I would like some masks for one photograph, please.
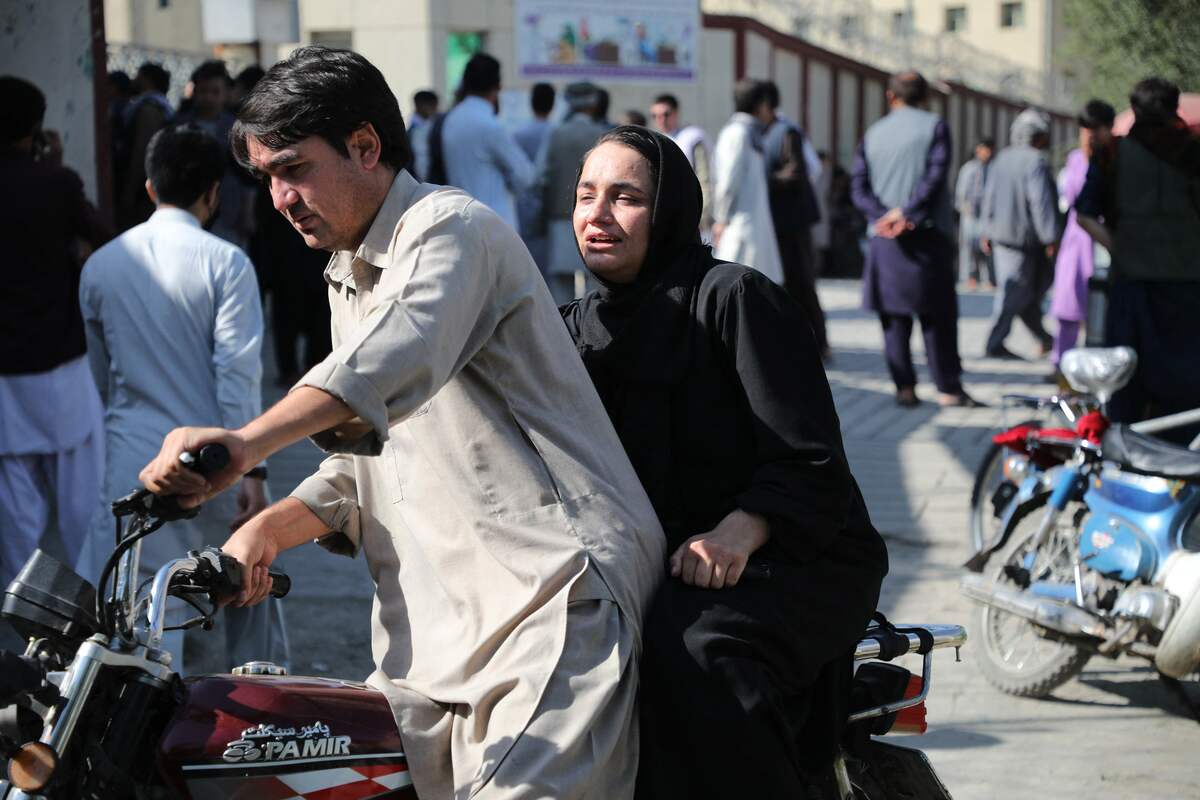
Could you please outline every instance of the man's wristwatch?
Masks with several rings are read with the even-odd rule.
[[[257,479],[266,481],[268,475],[267,466],[259,465],[245,473],[244,477]]]

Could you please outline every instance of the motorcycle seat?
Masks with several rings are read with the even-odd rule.
[[[1108,429],[1102,441],[1103,458],[1117,463],[1133,472],[1171,479],[1200,482],[1200,452],[1190,450],[1149,435],[1136,432],[1125,425],[1115,424]]]

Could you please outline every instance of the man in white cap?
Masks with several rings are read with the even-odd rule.
[[[992,254],[997,291],[994,303],[992,328],[987,340],[985,355],[1005,359],[1017,358],[1004,344],[1015,318],[1019,317],[1039,341],[1043,355],[1049,352],[1054,341],[1042,325],[1040,301],[1047,286],[1060,229],[1056,186],[1046,154],[1049,144],[1050,119],[1045,112],[1027,108],[1013,122],[1010,129],[1010,144],[993,159],[984,194],[981,215],[981,247]]]

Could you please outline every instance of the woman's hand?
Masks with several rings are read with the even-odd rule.
[[[743,573],[750,556],[769,540],[769,525],[765,517],[738,509],[730,513],[711,531],[693,537],[680,546],[670,558],[670,575],[679,578],[686,584],[702,588],[718,589],[735,586]]]

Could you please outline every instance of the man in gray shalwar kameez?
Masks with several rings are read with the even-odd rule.
[[[269,591],[266,568],[280,550],[314,539],[335,552],[364,552],[376,587],[372,627],[376,671],[369,681],[387,695],[399,724],[416,790],[424,800],[443,798],[630,798],[637,764],[635,699],[642,613],[664,570],[664,535],[532,259],[513,230],[497,214],[458,190],[417,183],[407,172],[408,148],[397,103],[379,71],[355,53],[311,46],[274,66],[246,100],[233,138],[240,160],[268,179],[275,204],[312,246],[335,251],[328,268],[334,348],[277,406],[239,430],[179,429],[168,436],[158,458],[143,471],[143,482],[154,491],[183,494],[184,505],[202,501],[261,458],[308,434],[331,455],[294,493],[241,527],[224,547],[242,563],[246,585],[238,602],[252,605]],[[178,467],[178,454],[215,440],[231,449],[231,468],[206,481]]]
[[[1043,353],[1049,352],[1053,340],[1042,325],[1041,299],[1051,280],[1052,260],[1060,231],[1056,184],[1045,152],[1049,144],[1050,118],[1043,112],[1027,108],[1013,122],[1010,129],[1010,144],[993,159],[985,189],[980,222],[982,233],[981,246],[991,254],[997,288],[990,331],[985,348],[986,356],[1010,359],[1016,357],[1003,344],[1018,316],[1040,342]]]

